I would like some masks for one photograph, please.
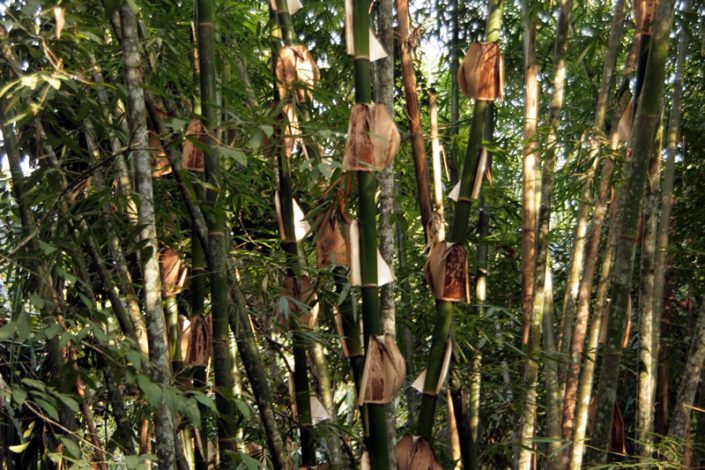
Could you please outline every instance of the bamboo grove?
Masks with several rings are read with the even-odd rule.
[[[611,0],[606,2],[471,0],[195,0],[191,2],[148,0],[15,1],[0,3],[0,137],[0,468],[195,469],[460,469],[700,468],[705,466],[705,200],[700,184],[704,176],[705,6],[691,0]]]

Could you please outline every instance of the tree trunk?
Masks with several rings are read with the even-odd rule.
[[[648,163],[654,151],[654,141],[659,119],[659,108],[662,98],[665,75],[665,64],[668,54],[669,36],[673,18],[673,0],[666,0],[660,3],[654,24],[654,38],[650,49],[643,87],[647,92],[641,94],[634,124],[632,140],[634,152],[620,196],[621,202],[617,216],[617,223],[620,229],[620,236],[616,245],[613,282],[611,289],[612,304],[604,354],[600,372],[600,383],[597,399],[597,412],[593,436],[598,455],[595,461],[602,462],[606,461],[614,408],[617,392],[625,324],[627,319],[628,305],[632,282],[636,235],[644,192]]]
[[[171,379],[171,371],[165,337],[166,333],[162,303],[160,271],[158,259],[158,246],[152,183],[152,171],[148,149],[147,126],[141,67],[142,61],[139,46],[136,16],[129,4],[122,2],[120,9],[123,55],[125,67],[125,78],[128,95],[127,105],[130,134],[130,143],[135,169],[136,190],[139,196],[139,221],[141,228],[139,236],[146,249],[141,253],[144,289],[144,310],[148,337],[149,357],[153,365],[151,373],[153,380],[163,386],[168,386]],[[175,441],[175,430],[171,410],[164,404],[159,407],[155,417],[155,433],[157,440],[157,453],[160,469],[171,469],[176,467]]]

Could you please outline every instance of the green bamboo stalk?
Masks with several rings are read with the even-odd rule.
[[[464,245],[466,241],[471,206],[473,201],[471,194],[478,168],[485,130],[486,114],[491,104],[486,101],[476,101],[469,133],[469,139],[465,159],[460,178],[460,195],[455,206],[455,212],[448,242]],[[431,440],[437,398],[435,391],[440,375],[445,350],[453,318],[454,307],[452,302],[436,300],[436,321],[433,332],[431,346],[427,363],[424,387],[417,426],[417,434]],[[499,41],[502,19],[504,0],[490,0],[489,14],[486,33],[486,40],[490,42]]]
[[[606,462],[615,399],[616,400],[622,352],[622,342],[627,314],[633,274],[633,265],[636,247],[636,234],[644,191],[648,163],[654,150],[654,140],[659,120],[659,109],[662,99],[665,76],[665,65],[668,55],[669,37],[674,14],[674,0],[661,1],[654,23],[654,34],[649,53],[643,85],[645,92],[640,95],[638,109],[633,128],[633,157],[622,191],[622,200],[616,220],[620,227],[620,236],[616,247],[613,282],[611,289],[612,304],[608,327],[604,354],[601,366],[593,442],[599,454],[594,456],[594,461]]]
[[[218,150],[215,139],[218,117],[216,83],[216,64],[214,22],[215,4],[214,0],[197,0],[197,31],[199,54],[200,90],[203,124],[208,133],[204,149],[206,182],[214,188],[206,191],[208,233],[208,243],[210,254],[210,272],[211,300],[213,320],[213,368],[215,376],[216,396],[216,405],[218,412],[218,432],[219,452],[221,465],[227,466],[233,464],[233,454],[236,450],[235,435],[236,435],[235,406],[233,399],[233,391],[232,362],[230,354],[228,322],[229,310],[226,261],[227,253],[225,236],[226,226],[226,216],[223,208],[224,192],[221,180],[221,171]]]
[[[307,349],[310,345],[302,326],[298,325],[296,319],[291,323],[294,330],[293,341],[295,402],[298,414],[298,423],[300,432],[301,450],[302,457],[301,466],[314,466],[316,462],[315,450],[316,446],[310,404],[310,388],[308,375]],[[287,276],[296,279],[303,275],[304,261],[299,257],[295,229],[293,191],[290,156],[286,154],[285,146],[282,142],[277,153],[279,184],[279,201],[284,229],[282,246],[286,256],[286,268]],[[295,34],[286,0],[277,0],[277,9],[276,16],[284,44],[292,44],[295,40]],[[277,96],[278,102],[283,103],[289,101],[292,105],[296,99],[290,96]],[[286,130],[286,122],[282,122],[282,138]],[[275,79],[274,94],[278,94],[278,87]]]
[[[377,234],[375,193],[377,188],[376,176],[369,172],[357,171],[360,230],[360,262],[361,266],[363,331],[365,348],[367,350],[370,336],[384,335],[381,318],[377,266]],[[353,10],[355,98],[355,103],[368,103],[372,102],[369,50],[369,33],[370,23],[368,7],[369,3],[365,0],[353,0]],[[375,404],[366,404],[369,437],[365,440],[370,459],[371,468],[383,470],[390,468],[387,437],[386,406]]]

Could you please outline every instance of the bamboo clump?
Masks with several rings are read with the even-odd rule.
[[[286,312],[281,312],[284,321],[291,315],[300,314],[297,319],[299,326],[306,328],[313,328],[317,320],[319,310],[314,286],[309,276],[287,276],[284,281],[281,291],[281,295],[286,303]]]
[[[504,77],[503,57],[498,42],[473,42],[468,49],[462,64],[458,71],[457,81],[460,88],[466,97],[482,101],[494,101],[503,99]]]

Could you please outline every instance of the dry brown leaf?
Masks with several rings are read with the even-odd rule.
[[[652,33],[651,28],[653,22],[659,5],[659,0],[633,0],[633,14],[637,32],[649,35]]]
[[[361,393],[358,398],[358,404],[361,405],[365,403],[380,404],[390,403],[403,385],[406,375],[406,368],[404,359],[393,338],[389,335],[382,336],[370,336],[363,373],[360,384]]]
[[[152,168],[152,178],[158,178],[172,173],[172,169],[171,167],[165,151],[158,136],[154,132],[149,132],[148,139],[149,152],[150,152]]]
[[[182,159],[181,163],[183,168],[189,170],[199,172],[205,172],[204,154],[200,146],[204,145],[207,133],[200,119],[192,119],[189,124],[186,131],[182,154]]]
[[[317,267],[332,266],[336,265],[343,266],[348,266],[348,253],[346,240],[343,236],[337,214],[335,210],[330,210],[323,213],[319,218],[317,224],[316,253],[317,263]]]
[[[384,104],[370,104],[358,103],[353,106],[351,112],[343,162],[343,170],[348,171],[378,171],[384,169],[394,158],[399,149],[400,143],[400,136],[393,119]]]
[[[159,260],[162,282],[162,287],[165,297],[170,297],[178,294],[184,286],[188,270],[181,259],[178,252],[172,248],[164,248],[159,255]]]
[[[503,57],[498,42],[474,42],[470,46],[458,71],[457,79],[460,88],[465,96],[476,100],[489,101],[501,100],[503,96],[504,80],[504,72]]]
[[[443,470],[437,459],[430,443],[426,438],[422,437],[405,434],[398,443],[395,450],[398,470]]]
[[[307,97],[312,100],[311,89],[317,85],[320,78],[320,73],[314,58],[305,46],[301,45],[294,45],[292,46],[285,46],[280,49],[276,65],[276,75],[279,86],[279,91],[280,99],[284,99],[289,92],[295,93],[296,98],[298,102],[305,102]]]
[[[467,303],[470,299],[467,260],[467,255],[465,249],[462,245],[445,242],[438,243],[431,249],[424,268],[424,273],[426,280],[431,288],[436,299],[446,301]]]
[[[204,317],[198,314],[191,317],[190,322],[190,330],[188,346],[186,350],[184,361],[186,365],[206,367],[212,351],[212,315]]]
[[[317,320],[319,308],[314,287],[310,277],[306,276],[297,277],[287,276],[284,281],[284,285],[281,291],[281,296],[286,297],[289,315],[293,315],[300,313],[298,318],[299,326],[307,328],[313,328]],[[283,314],[281,323],[285,323]]]

